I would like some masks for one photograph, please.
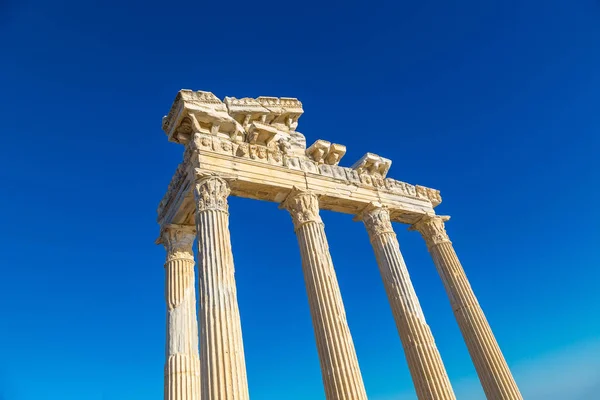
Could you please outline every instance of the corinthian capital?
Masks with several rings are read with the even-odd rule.
[[[319,214],[319,203],[318,196],[313,193],[306,191],[304,191],[294,187],[285,200],[281,203],[280,208],[285,208],[291,214],[295,229],[296,229],[309,222],[323,223]]]
[[[197,205],[197,211],[199,212],[207,210],[218,210],[228,212],[228,207],[227,198],[230,193],[229,183],[224,179],[215,175],[211,175],[209,176],[201,176],[196,179],[194,193]]]
[[[426,242],[428,248],[441,243],[450,242],[449,238],[446,232],[444,223],[451,218],[448,216],[428,215],[423,217],[409,228],[411,230],[415,230],[419,231]]]
[[[370,203],[356,218],[356,220],[362,220],[364,223],[370,237],[375,237],[385,233],[394,233],[391,223],[389,211],[386,206],[376,203]]]
[[[195,230],[190,226],[171,225],[164,229],[161,235],[161,241],[167,252],[167,261],[170,261],[174,259],[185,259],[194,260],[193,249],[193,244],[195,237]]]

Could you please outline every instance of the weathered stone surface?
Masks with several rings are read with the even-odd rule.
[[[200,300],[201,388],[202,400],[247,400],[248,391],[241,330],[228,225],[227,197],[231,195],[280,203],[291,213],[301,251],[303,268],[327,398],[331,400],[367,399],[319,211],[323,209],[360,216],[365,223],[375,252],[419,399],[454,399],[454,395],[430,330],[426,322],[403,260],[391,221],[410,224],[423,234],[451,300],[458,321],[488,398],[496,400],[520,400],[521,396],[444,230],[442,217],[435,216],[434,208],[442,202],[439,190],[387,178],[392,160],[368,152],[351,167],[339,166],[346,150],[344,145],[318,140],[307,148],[305,136],[296,130],[303,111],[302,103],[295,98],[274,97],[242,98],[226,97],[224,103],[210,92],[181,90],[162,125],[169,140],[185,146],[183,157],[158,208],[158,221],[168,246],[167,278],[168,326],[167,363],[165,367],[165,399],[187,399],[197,395],[197,352],[193,355],[194,322],[189,313],[193,301],[193,260],[188,242],[183,246],[171,229],[176,226],[193,226],[197,227]]]
[[[391,160],[387,159],[375,154],[371,153],[367,153],[350,168],[357,171],[360,174],[367,173],[371,175],[375,175],[382,179],[386,177],[388,171],[391,166]]]
[[[165,293],[167,305],[167,329],[166,360],[164,374],[164,399],[169,400],[200,400],[200,369],[198,349],[198,329],[196,313],[196,306],[194,261],[192,245],[196,235],[192,226],[169,226],[164,229],[160,240],[164,245],[167,251],[165,267],[166,275]]]
[[[276,202],[280,202],[296,186],[320,195],[321,208],[355,215],[372,201],[386,203],[393,221],[413,223],[425,214],[433,214],[433,208],[441,202],[439,191],[421,186],[415,186],[386,177],[392,161],[369,152],[350,168],[339,165],[347,147],[320,139],[307,149],[304,135],[296,131],[298,120],[303,111],[298,99],[266,97],[238,99],[227,97],[224,104],[211,93],[181,90],[168,115],[163,120],[163,128],[170,140],[185,145],[184,161],[176,171],[168,191],[159,206],[159,224],[193,224],[194,205],[193,198],[193,168],[204,174],[216,174],[236,178],[231,184],[232,195]]]
[[[452,400],[456,399],[443,363],[432,334],[423,314],[420,304],[415,292],[394,231],[391,224],[388,210],[380,204],[371,204],[357,217],[364,222],[372,244],[383,280],[388,299],[391,306],[416,391],[419,400]]]
[[[249,397],[241,326],[234,273],[234,265],[228,224],[229,218],[227,199],[230,192],[228,181],[216,176],[198,176],[194,188],[196,204],[196,225],[198,242],[199,294],[201,369],[201,400],[247,400]]]
[[[481,382],[487,398],[493,400],[523,400],[520,392],[512,375],[485,316],[474,293],[446,232],[444,224],[450,217],[434,216],[426,216],[411,228],[420,232],[425,240],[450,300],[452,308]]]
[[[301,253],[302,265],[319,356],[326,396],[327,400],[367,400],[366,394],[352,338],[350,333],[342,300],[322,221],[319,214],[319,198],[308,191],[294,190],[281,205],[291,214]]]

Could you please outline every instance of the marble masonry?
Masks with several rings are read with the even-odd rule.
[[[170,400],[244,400],[249,398],[242,331],[237,297],[234,262],[230,239],[228,199],[230,195],[273,202],[290,214],[299,249],[325,394],[328,400],[361,400],[367,397],[333,264],[320,209],[350,214],[364,224],[372,245],[418,399],[423,400],[457,399],[411,280],[391,222],[406,224],[423,236],[448,295],[452,308],[487,398],[495,400],[523,400],[521,395],[445,230],[449,217],[436,215],[434,208],[442,202],[439,190],[410,184],[387,177],[392,160],[369,152],[349,167],[339,165],[346,152],[346,146],[319,139],[308,146],[304,135],[298,131],[298,121],[303,112],[302,102],[294,98],[261,97],[239,99],[228,96],[222,101],[210,92],[181,90],[161,125],[169,141],[183,145],[183,157],[158,208],[159,240],[166,247],[165,284],[167,337],[164,376],[164,398]],[[193,247],[195,241],[196,245],[196,272]],[[196,316],[196,298],[199,312]]]

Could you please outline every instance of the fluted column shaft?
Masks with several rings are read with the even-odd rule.
[[[456,318],[487,398],[491,400],[522,400],[522,397],[485,316],[472,289],[464,271],[445,230],[444,222],[450,217],[432,216],[426,216],[412,227],[423,235],[448,295]]]
[[[164,400],[200,400],[200,369],[198,351],[198,328],[197,324],[193,247],[192,246],[195,236],[194,228],[170,226],[164,230],[161,239],[167,251],[167,256],[165,265],[166,277],[165,293],[167,305],[167,325],[166,360],[164,372]]]
[[[319,215],[319,204],[317,196],[311,193],[294,189],[281,205],[291,213],[301,253],[302,265],[319,356],[326,396],[327,400],[367,400],[366,394],[353,342],[347,322],[345,312],[322,221]]]
[[[456,399],[447,374],[433,336],[424,316],[399,247],[396,235],[391,224],[388,209],[376,205],[372,205],[367,207],[359,217],[365,224],[374,250],[387,295],[394,317],[417,394],[418,400],[452,400]]]
[[[202,400],[247,400],[249,396],[240,318],[234,274],[234,265],[230,239],[227,197],[230,192],[229,185],[224,179],[214,176],[208,176],[197,179],[195,187],[196,211],[196,220],[198,241],[199,291],[199,309],[201,332],[200,336]]]

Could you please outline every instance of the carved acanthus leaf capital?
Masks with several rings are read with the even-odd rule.
[[[282,203],[281,202],[280,208],[285,208],[291,215],[293,220],[294,226],[296,230],[308,222],[323,223],[318,210],[320,209],[318,196],[312,192],[301,190],[295,187],[294,187],[290,193]]]
[[[221,177],[214,175],[203,176],[201,175],[196,175],[195,188],[194,193],[197,206],[197,211],[200,212],[207,210],[217,210],[227,212],[228,208],[227,198],[230,193],[229,183]]]
[[[430,248],[435,245],[446,242],[451,243],[445,229],[445,222],[449,220],[450,216],[427,215],[423,217],[409,228],[411,230],[415,230],[419,231],[425,240],[428,248]]]
[[[192,261],[194,260],[193,249],[193,243],[196,236],[194,228],[190,226],[171,225],[162,230],[160,241],[164,246],[167,252],[167,262],[176,259],[187,259]]]
[[[355,218],[358,220],[362,220],[371,238],[376,237],[385,233],[394,233],[390,218],[389,210],[384,206],[378,203],[371,203]]]

